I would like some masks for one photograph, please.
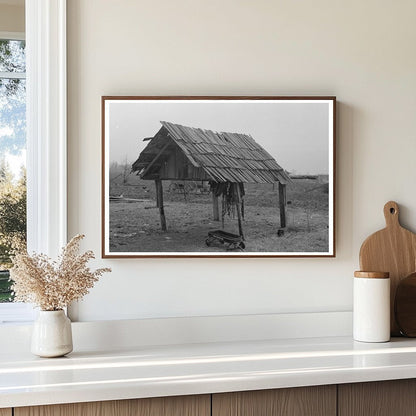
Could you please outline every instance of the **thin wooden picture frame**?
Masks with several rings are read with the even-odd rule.
[[[196,258],[335,257],[336,131],[336,96],[103,96],[101,100],[102,116],[102,258]]]

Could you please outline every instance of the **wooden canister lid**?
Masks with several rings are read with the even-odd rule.
[[[355,271],[354,273],[354,277],[359,278],[380,278],[384,279],[389,278],[389,272],[371,271],[372,272],[362,271]]]

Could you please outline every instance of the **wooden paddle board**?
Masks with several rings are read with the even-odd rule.
[[[401,279],[416,271],[416,234],[402,227],[399,221],[399,207],[396,202],[390,201],[385,204],[384,209],[384,214],[386,222],[386,228],[376,232],[368,237],[362,244],[359,257],[361,271],[377,271],[390,273],[391,289],[391,336],[397,336],[401,334],[394,318],[394,302],[397,287]]]

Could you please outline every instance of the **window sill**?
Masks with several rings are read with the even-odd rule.
[[[31,304],[17,303],[0,303],[0,325],[20,325],[32,322],[36,316],[36,312],[33,308]]]

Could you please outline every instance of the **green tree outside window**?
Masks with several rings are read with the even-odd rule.
[[[24,167],[25,163],[26,133],[26,94],[25,65],[25,42],[18,40],[0,40],[0,302],[8,302],[12,300],[8,269],[11,265],[11,258],[13,247],[26,241],[26,172]]]

